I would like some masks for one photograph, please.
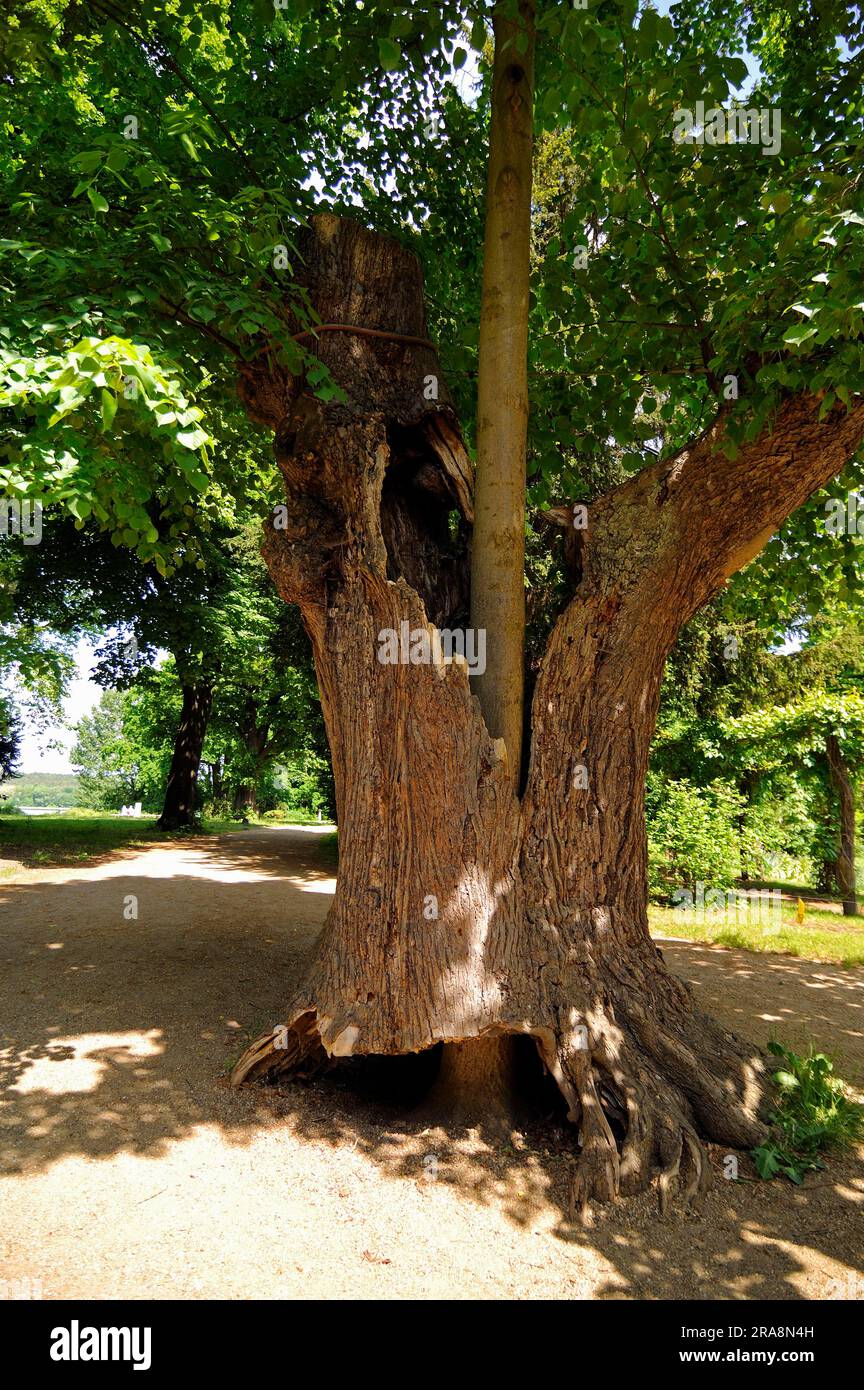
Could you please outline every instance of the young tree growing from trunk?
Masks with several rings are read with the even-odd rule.
[[[525,511],[528,404],[527,363],[533,145],[534,3],[521,3],[514,18],[499,10],[494,19],[494,44],[479,349],[473,540],[471,550],[470,617],[472,631],[482,633],[487,667],[474,678],[473,686],[489,735],[503,743],[513,787],[519,789],[522,752],[525,651]],[[430,1099],[430,1113],[438,1109],[488,1123],[494,1107],[505,1125],[511,1108],[514,1060],[511,1038],[494,1036],[469,1043],[447,1043],[444,1049],[439,1080]]]

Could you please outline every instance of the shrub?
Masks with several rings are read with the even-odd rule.
[[[744,809],[741,826],[741,871],[751,879],[806,883],[810,882],[814,873],[813,848],[816,826],[810,812],[810,801],[805,789],[791,776],[780,783],[772,781],[767,794],[748,803]]]
[[[649,776],[646,808],[648,839],[649,894],[654,901],[668,901],[676,890],[686,889],[695,895],[700,882],[710,889],[727,890],[734,885],[741,872],[738,825],[742,802],[739,794],[726,784],[717,782],[701,787],[684,780],[674,781]]]

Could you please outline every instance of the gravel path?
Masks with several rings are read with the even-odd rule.
[[[228,1090],[224,1073],[245,1042],[274,1023],[323,922],[334,886],[317,828],[262,829],[114,855],[95,867],[28,871],[0,885],[0,1298],[22,1292],[21,1279],[38,1280],[44,1297],[493,1298],[864,1298],[864,1168],[854,1156],[809,1179],[803,1188],[722,1181],[722,1151],[714,1153],[718,1180],[701,1214],[673,1212],[661,1222],[651,1195],[599,1212],[590,1230],[567,1219],[568,1146],[553,1120],[538,1120],[503,1146],[478,1133],[424,1131],[366,1076],[351,1090],[345,1079],[269,1092]],[[847,1077],[864,1087],[864,971],[664,940],[665,959],[724,1021],[761,1042],[775,1031],[798,1046],[812,1038],[842,1059]]]

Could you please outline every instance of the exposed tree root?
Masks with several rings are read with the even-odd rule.
[[[230,1080],[232,1086],[263,1079],[273,1080],[278,1076],[311,1077],[328,1065],[330,1060],[321,1043],[317,1027],[317,1017],[314,1009],[300,1014],[289,1025],[281,1025],[260,1037],[247,1048],[232,1070]]]
[[[713,1178],[705,1143],[713,1141],[736,1148],[753,1146],[765,1134],[759,1115],[761,1060],[744,1044],[694,1008],[688,991],[673,980],[663,1004],[643,997],[616,1011],[606,995],[603,1008],[559,1010],[555,1027],[536,1027],[524,1021],[500,1026],[452,1051],[460,1060],[453,1113],[440,1100],[454,1097],[453,1077],[448,1075],[433,1089],[435,1118],[446,1123],[490,1124],[490,1070],[498,1072],[496,1045],[506,1033],[530,1033],[568,1106],[568,1118],[577,1129],[579,1147],[569,1200],[570,1210],[586,1219],[591,1201],[610,1202],[656,1185],[661,1212],[665,1212],[674,1196],[684,1204],[701,1201]],[[329,1063],[315,1009],[305,1004],[289,1024],[259,1038],[236,1064],[231,1079],[234,1085],[266,1078],[308,1076]],[[467,1107],[458,1093],[473,1074],[479,1090]],[[340,1052],[363,1052],[362,1039],[351,1039],[360,1045]],[[663,987],[670,979],[661,965]],[[430,1045],[453,1038],[429,1038]]]

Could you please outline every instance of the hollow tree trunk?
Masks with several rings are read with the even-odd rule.
[[[844,916],[854,916],[858,914],[856,875],[856,812],[854,788],[837,736],[830,735],[825,743],[831,780],[838,798],[840,814],[839,841],[839,851],[835,866],[838,886],[842,898]]]
[[[250,414],[273,427],[288,503],[289,529],[268,531],[264,554],[280,594],[300,607],[312,644],[333,763],[340,830],[340,866],[335,897],[310,970],[274,1029],[248,1049],[233,1072],[234,1081],[289,1071],[317,1056],[404,1052],[508,1034],[530,1034],[568,1103],[581,1145],[573,1197],[583,1200],[639,1190],[657,1175],[663,1197],[677,1173],[692,1192],[709,1180],[703,1140],[748,1147],[761,1137],[761,1056],[697,1009],[687,988],[668,972],[648,933],[643,789],[663,667],[680,625],[762,546],[786,514],[839,469],[864,435],[864,406],[818,423],[819,401],[792,399],[780,413],[772,436],[742,448],[733,462],[722,451],[722,418],[679,456],[653,465],[591,507],[578,587],[550,637],[533,698],[528,782],[521,800],[512,786],[503,742],[487,732],[464,662],[440,657],[434,631],[463,621],[468,607],[466,549],[472,514],[471,471],[443,382],[436,402],[424,395],[424,381],[441,373],[426,334],[419,267],[406,249],[345,221],[316,217],[302,247],[310,297],[322,322],[389,331],[387,339],[340,331],[321,332],[316,350],[346,392],[346,403],[325,405],[263,358],[245,370],[239,387]],[[429,662],[382,662],[386,636],[403,630],[429,642]],[[460,544],[453,544],[446,518],[455,508],[461,516]]]
[[[170,830],[186,827],[194,822],[196,786],[202,751],[212,704],[213,688],[206,681],[182,685],[182,707],[166,789],[162,813],[157,823],[160,828]]]

